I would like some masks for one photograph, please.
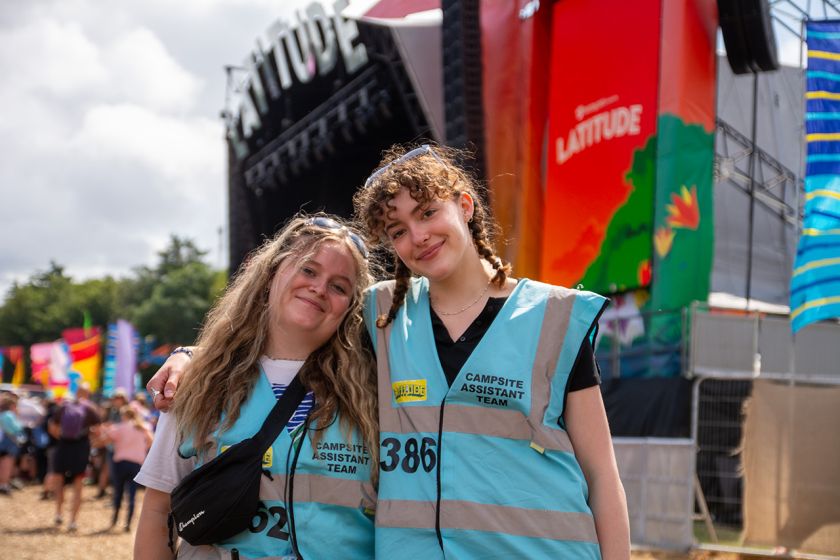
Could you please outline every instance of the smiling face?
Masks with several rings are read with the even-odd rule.
[[[467,224],[473,212],[473,199],[468,193],[460,193],[456,198],[447,200],[433,199],[427,203],[419,202],[413,199],[407,189],[402,188],[386,205],[384,232],[400,259],[413,273],[424,276],[433,281],[445,280],[452,274],[470,253],[475,251]]]
[[[320,347],[335,333],[347,312],[356,290],[357,276],[356,264],[349,248],[343,243],[330,241],[323,244],[311,256],[300,259],[289,258],[281,264],[271,281],[268,303],[271,330],[294,335],[295,340],[304,341],[314,348]]]

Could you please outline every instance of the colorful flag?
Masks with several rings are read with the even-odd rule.
[[[59,399],[63,398],[67,391],[69,384],[69,368],[71,363],[71,359],[68,346],[62,339],[52,344],[52,350],[50,360],[50,371],[49,388],[50,392],[55,398]]]
[[[137,333],[133,326],[127,321],[118,319],[116,329],[116,370],[114,384],[115,388],[123,388],[130,394],[134,393],[136,383],[135,379],[137,370],[137,359],[139,347],[139,338]]]
[[[7,354],[11,363],[14,364],[14,372],[12,377],[11,384],[15,386],[19,386],[23,384],[25,375],[24,364],[24,346],[13,346],[7,348]]]
[[[86,309],[83,313],[83,328],[86,336],[90,336],[92,328],[92,319],[90,314]]]
[[[89,386],[91,391],[96,391],[99,387],[100,372],[102,360],[100,348],[101,335],[99,327],[86,328],[82,327],[63,330],[62,336],[69,348],[71,359],[70,371],[80,373],[80,381],[86,382]]]
[[[109,323],[107,327],[105,360],[104,369],[102,392],[104,396],[109,397],[113,395],[115,389],[116,367],[116,353],[117,327],[116,323]]]
[[[804,220],[792,275],[790,292],[791,325],[794,333],[810,323],[826,319],[840,317],[840,22],[836,21],[807,22],[808,60],[806,102],[806,137],[807,147]]]
[[[30,347],[30,353],[32,377],[33,382],[39,383],[48,388],[51,376],[50,365],[53,352],[53,342],[46,342],[34,344]]]

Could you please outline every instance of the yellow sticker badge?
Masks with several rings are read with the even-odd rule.
[[[262,459],[262,468],[269,468],[273,466],[273,448],[269,447],[266,451]],[[228,445],[221,446],[221,454],[228,450],[232,446]]]
[[[418,380],[409,380],[396,382],[392,383],[392,388],[394,393],[395,399],[398,404],[408,402],[427,401],[427,383],[426,379],[420,379]]]

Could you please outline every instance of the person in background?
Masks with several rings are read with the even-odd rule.
[[[96,405],[89,400],[90,392],[87,384],[82,384],[77,390],[75,399],[63,403],[52,417],[52,429],[58,438],[55,456],[55,470],[58,476],[54,479],[56,503],[55,525],[60,526],[63,522],[64,489],[66,484],[72,484],[72,499],[68,531],[73,532],[77,530],[77,519],[81,504],[83,482],[89,459],[90,451],[89,435],[91,428],[99,424],[101,420]]]
[[[8,496],[11,492],[11,482],[15,467],[15,463],[20,451],[20,445],[24,437],[24,428],[20,423],[16,414],[17,402],[17,396],[12,393],[5,392],[0,395],[0,494]]]
[[[46,473],[44,479],[41,500],[50,500],[55,498],[55,490],[58,486],[58,480],[60,476],[55,469],[55,456],[60,436],[58,424],[54,420],[60,406],[53,398],[48,398],[45,402],[46,415],[42,424],[42,428],[46,433],[48,437],[45,450],[46,468]]]
[[[111,398],[106,401],[103,414],[103,423],[97,431],[101,437],[92,437],[91,442],[93,449],[92,462],[95,456],[97,462],[98,472],[96,479],[98,490],[96,497],[100,499],[106,497],[108,486],[114,487],[113,466],[113,446],[109,441],[106,434],[108,428],[121,422],[121,409],[128,404],[127,392],[121,387],[115,390]]]
[[[46,410],[43,400],[38,396],[23,395],[18,402],[17,414],[24,431],[26,440],[23,446],[19,462],[19,472],[26,475],[26,482],[31,482],[43,483],[46,472],[46,458],[45,451],[49,441],[49,437],[43,424],[46,417]]]
[[[126,532],[130,531],[131,522],[133,517],[137,484],[133,479],[139,472],[153,439],[151,429],[134,408],[128,405],[123,405],[119,412],[121,416],[118,423],[112,424],[103,430],[106,442],[111,444],[113,448],[113,466],[112,470],[113,492],[113,514],[110,528],[117,526],[123,495],[127,489],[127,513],[124,528]]]
[[[31,439],[32,453],[35,465],[36,473],[35,479],[41,484],[46,484],[46,480],[48,469],[47,451],[49,447],[51,438],[48,434],[46,424],[47,419],[48,403],[43,399],[38,399],[37,401],[41,411],[43,411],[43,415],[32,423],[31,434]]]

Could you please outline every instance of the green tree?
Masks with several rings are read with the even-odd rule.
[[[48,270],[34,274],[26,284],[15,283],[10,290],[6,301],[0,311],[0,345],[30,345],[34,343],[56,339],[60,336],[61,330],[73,325],[74,321],[69,303],[72,299],[73,283],[71,278],[65,274],[63,267],[52,261]],[[74,320],[79,325],[83,318],[81,312]]]
[[[193,341],[204,316],[227,282],[224,271],[214,271],[203,259],[206,254],[191,240],[173,235],[167,247],[158,253],[158,263],[154,268],[143,266],[134,269],[132,276],[122,279],[108,277],[75,283],[60,264],[52,262],[48,270],[35,273],[27,282],[13,285],[0,309],[0,345],[28,345],[58,339],[65,328],[82,326],[85,313],[89,314],[94,325],[103,326],[120,318],[126,318],[134,322],[142,336],[150,335],[162,343],[188,343]]]
[[[215,274],[206,264],[193,262],[180,267],[171,269],[155,284],[149,297],[135,308],[132,317],[134,323],[141,335],[153,335],[158,341],[180,344],[188,344],[194,341],[203,319],[212,304]]]
[[[141,267],[135,270],[135,277],[127,287],[128,292],[126,300],[133,310],[129,316],[141,334],[154,336],[160,343],[190,344],[194,341],[205,315],[225,285],[226,278],[223,272],[214,271],[203,259],[207,252],[196,247],[193,241],[173,235],[167,247],[158,253],[159,261],[156,268]]]

